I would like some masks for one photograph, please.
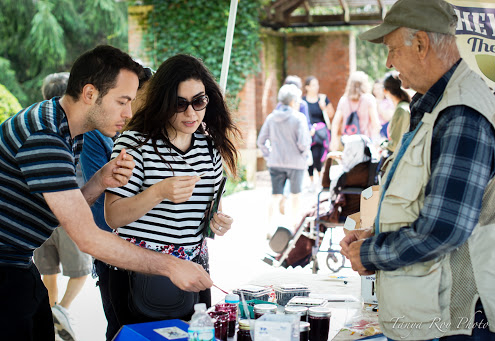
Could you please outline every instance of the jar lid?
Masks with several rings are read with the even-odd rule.
[[[287,292],[300,291],[309,291],[309,287],[305,285],[299,284],[282,284],[275,287],[273,288],[277,291]]]
[[[310,307],[308,311],[308,315],[314,317],[329,317],[331,316],[331,312],[330,308],[324,307]]]
[[[294,314],[305,315],[307,314],[308,308],[303,306],[286,306],[285,309],[285,313],[288,314]]]
[[[235,294],[227,294],[225,297],[225,302],[227,303],[231,303],[236,304],[240,302],[239,295]]]
[[[253,306],[254,312],[276,312],[277,310],[277,305],[271,304],[257,304]]]
[[[310,330],[310,324],[311,323],[307,322],[300,321],[299,328],[300,332],[305,332]]]
[[[250,321],[246,319],[242,319],[240,320],[239,321],[239,329],[245,330],[249,330],[251,329],[250,325]]]
[[[262,286],[250,285],[246,285],[241,287],[236,290],[234,290],[234,294],[235,292],[252,293],[259,293],[263,292],[270,291],[270,289]]]

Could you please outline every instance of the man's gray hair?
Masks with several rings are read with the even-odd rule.
[[[302,81],[300,77],[296,75],[290,75],[288,76],[287,76],[284,82],[284,84],[293,84],[297,86],[300,90],[302,87]]]
[[[458,50],[456,43],[456,36],[454,35],[440,33],[430,32],[426,32],[429,38],[431,47],[436,54],[439,59],[443,61],[444,65],[451,65],[455,63],[458,58],[457,54],[451,53]],[[411,46],[416,33],[420,31],[420,30],[409,28],[404,27],[404,44],[407,46]]]
[[[69,72],[62,72],[58,73],[54,73],[47,76],[44,78],[41,90],[44,100],[48,100],[56,96],[63,96],[66,90],[68,82],[69,76]]]
[[[296,85],[292,84],[284,84],[280,89],[278,93],[278,101],[282,103],[284,105],[290,105],[293,100],[297,101],[300,99],[302,92]]]

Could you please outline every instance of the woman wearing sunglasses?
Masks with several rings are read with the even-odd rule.
[[[115,144],[112,157],[116,157],[123,147],[133,156],[136,165],[127,186],[110,189],[106,192],[105,215],[107,222],[119,236],[139,246],[169,254],[198,264],[208,271],[208,255],[204,229],[206,224],[205,213],[217,193],[222,177],[223,161],[231,175],[236,175],[237,154],[232,139],[240,135],[234,124],[220,88],[202,62],[194,57],[180,54],[170,58],[163,62],[149,82],[147,94],[142,106],[129,121]],[[128,307],[129,276],[126,271],[114,270],[110,277],[112,296],[112,303],[121,324],[144,322],[154,320]],[[218,236],[223,236],[231,227],[233,219],[222,212],[220,208],[210,221],[211,230]],[[207,290],[199,293],[199,302],[211,305],[211,293]],[[190,316],[174,316],[187,320]],[[167,296],[167,289],[161,292]],[[189,314],[193,313],[192,305]]]

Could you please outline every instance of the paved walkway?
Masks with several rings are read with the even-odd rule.
[[[272,267],[261,260],[269,250],[266,234],[274,227],[267,226],[267,209],[271,195],[271,188],[267,172],[259,172],[256,189],[239,192],[224,198],[223,205],[224,212],[234,217],[234,223],[231,231],[222,238],[209,241],[211,277],[217,286],[229,292],[245,284],[274,285],[282,283],[299,283],[308,285],[312,291],[327,295],[349,295],[358,296],[360,289],[360,278],[348,268],[343,269],[337,274],[350,277],[347,285],[343,281],[332,278],[334,274],[325,267],[326,253],[319,254],[320,271],[316,275],[312,275],[310,266],[286,269]],[[82,293],[78,296],[71,307],[70,311],[74,321],[74,328],[79,341],[103,341],[106,328],[106,321],[104,317],[98,290],[95,286],[95,280],[91,279],[86,283]],[[317,200],[317,193],[305,191],[302,196],[303,206],[307,208],[315,204]],[[349,310],[345,310],[345,314],[332,318],[334,329],[345,322],[349,317]],[[212,287],[212,301],[216,302],[224,298],[224,294]],[[334,242],[338,242],[342,235],[341,229],[334,229]],[[66,278],[61,277],[61,287],[65,288]],[[322,244],[325,249],[329,241],[325,239]]]

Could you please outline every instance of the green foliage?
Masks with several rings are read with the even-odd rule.
[[[144,38],[146,50],[154,68],[158,67],[164,60],[178,53],[190,54],[202,59],[205,64],[219,81],[220,77],[230,6],[230,0],[205,1],[201,0],[170,0],[166,1],[158,0],[149,0],[144,2],[154,6],[147,19],[148,28]],[[239,1],[227,83],[227,90],[233,97],[242,89],[247,76],[259,71],[259,53],[260,49],[259,28],[259,10],[261,9],[260,0]]]
[[[59,63],[64,63],[66,56],[66,49],[64,45],[64,31],[52,12],[54,4],[47,1],[38,1],[36,4],[37,13],[33,16],[31,29],[27,38],[26,42],[31,48],[32,59],[36,64],[37,69],[41,69],[43,64],[48,68],[53,68]]]
[[[11,68],[11,64],[9,60],[0,57],[0,73],[2,82],[9,91],[21,102],[26,102],[27,97],[16,78],[15,71]]]
[[[127,46],[127,3],[110,0],[3,0],[0,9],[0,56],[10,61],[9,70],[13,71],[16,78],[15,82],[1,74],[0,81],[5,84],[16,94],[22,105],[26,106],[42,99],[40,89],[43,78],[50,73],[56,72],[69,71],[74,60],[85,51],[94,47],[99,44],[110,44],[125,50]],[[0,70],[6,67],[0,63]],[[16,87],[20,87],[20,92]]]
[[[356,65],[357,69],[366,72],[372,80],[382,79],[386,73],[390,71],[386,66],[386,62],[388,51],[385,45],[381,44],[376,44],[356,38]],[[354,31],[356,36],[370,28],[371,27],[360,27]]]
[[[16,97],[11,94],[4,85],[0,84],[0,123],[1,123],[21,110],[22,108]]]
[[[224,196],[227,196],[240,191],[245,190],[250,188],[250,186],[247,180],[247,175],[246,168],[247,167],[238,165],[238,175],[236,178],[230,177],[226,183]]]

